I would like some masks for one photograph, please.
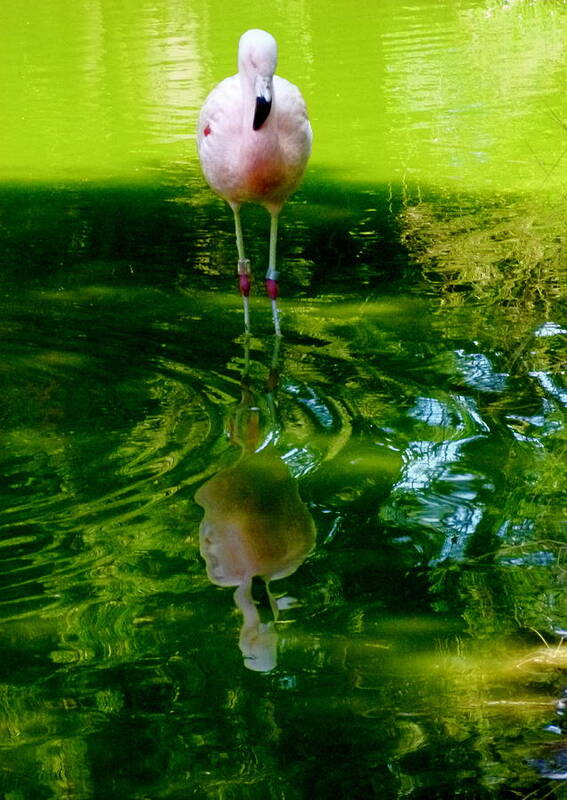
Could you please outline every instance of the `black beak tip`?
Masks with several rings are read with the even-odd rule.
[[[270,113],[272,105],[271,99],[267,100],[263,97],[260,96],[256,98],[255,113],[253,123],[253,130],[259,130],[266,120]]]

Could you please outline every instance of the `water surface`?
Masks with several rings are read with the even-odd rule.
[[[5,798],[157,798],[466,797],[563,796],[566,768],[561,700],[565,685],[566,339],[564,234],[566,145],[564,2],[377,2],[356,10],[339,3],[246,4],[230,13],[219,3],[146,3],[5,6],[0,51],[5,119],[0,135],[1,518],[0,607],[3,647],[0,670],[1,790]],[[252,299],[252,337],[246,341],[235,279],[236,257],[230,212],[204,185],[196,163],[193,134],[198,105],[214,82],[234,70],[237,36],[249,26],[265,26],[279,38],[281,73],[303,86],[315,130],[315,148],[307,179],[282,216],[282,342],[278,347],[260,280]],[[223,560],[235,529],[246,531],[246,552],[261,558],[270,589],[237,579]],[[253,269],[263,274],[269,220],[261,208],[242,213]],[[270,519],[284,544],[275,556],[256,533]],[[219,527],[201,534],[204,508]],[[255,479],[250,460],[257,451],[263,480]],[[227,475],[236,489],[217,495]]]

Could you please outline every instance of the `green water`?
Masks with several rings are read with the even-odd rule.
[[[567,681],[563,636],[567,636],[567,338],[565,234],[567,176],[566,3],[556,0],[418,0],[411,4],[383,0],[359,7],[337,2],[244,3],[230,11],[223,2],[8,2],[0,14],[0,386],[0,632],[0,796],[9,800],[151,799],[456,798],[565,797],[567,753],[560,701]],[[214,82],[234,71],[237,38],[247,27],[265,27],[279,39],[281,74],[302,86],[316,137],[306,181],[281,215],[282,343],[278,346],[260,279],[251,300],[253,337],[244,338],[241,302],[235,287],[236,256],[230,211],[206,188],[195,157],[194,128],[199,105]],[[257,581],[235,595],[231,581],[241,540],[262,555],[271,536],[281,550],[269,591]],[[245,208],[242,223],[255,275],[266,271],[268,220],[263,209]]]

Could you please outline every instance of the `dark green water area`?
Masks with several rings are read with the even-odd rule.
[[[374,0],[363,8],[340,1],[247,2],[231,10],[216,0],[26,4],[8,0],[0,33],[1,100],[0,163],[0,799],[5,800],[151,800],[486,799],[567,797],[567,324],[567,4],[558,0]],[[280,44],[280,73],[302,86],[316,137],[306,180],[282,212],[279,252],[283,338],[276,339],[262,281],[267,261],[269,218],[261,208],[243,208],[243,230],[256,281],[251,298],[252,335],[244,336],[232,215],[201,179],[193,140],[198,108],[214,82],[235,71],[237,37],[250,26],[270,29]]]

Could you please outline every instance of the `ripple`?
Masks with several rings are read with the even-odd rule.
[[[0,461],[7,488],[0,530],[4,555],[0,577],[0,603],[5,619],[32,619],[39,614],[65,616],[64,629],[71,625],[66,612],[75,605],[85,631],[90,629],[90,609],[107,604],[126,605],[116,619],[133,621],[149,598],[165,594],[175,595],[198,592],[206,579],[201,572],[195,541],[186,541],[197,528],[200,512],[188,501],[197,485],[234,458],[233,425],[245,424],[249,406],[259,410],[262,440],[274,442],[296,478],[308,476],[347,446],[353,428],[347,407],[322,386],[305,382],[287,370],[297,354],[283,349],[281,377],[273,383],[275,356],[265,344],[254,341],[249,351],[231,343],[228,360],[220,338],[218,355],[194,341],[192,348],[184,346],[185,324],[169,321],[176,301],[158,293],[82,286],[52,293],[43,291],[41,312],[24,297],[12,297],[9,312],[3,315],[3,353],[4,403],[0,415],[5,445]],[[116,622],[110,623],[108,653],[123,636]],[[183,301],[184,316],[193,321],[192,301]],[[73,659],[65,647],[56,660]],[[76,656],[80,661],[93,650],[90,646]],[[243,391],[252,397],[243,406]]]

